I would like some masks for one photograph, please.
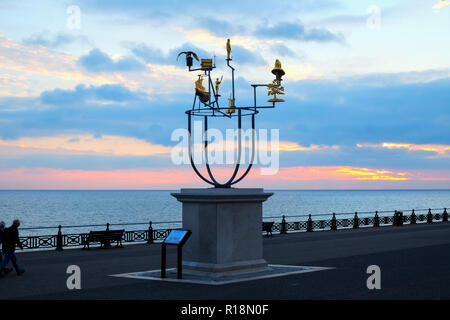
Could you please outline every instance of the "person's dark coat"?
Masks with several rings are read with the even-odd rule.
[[[5,229],[3,237],[3,246],[2,248],[4,252],[11,251],[15,251],[16,245],[20,247],[21,247],[21,244],[19,238],[19,233],[17,227],[13,226],[10,227]]]
[[[1,230],[0,228],[0,246],[3,242],[4,236],[4,230]]]

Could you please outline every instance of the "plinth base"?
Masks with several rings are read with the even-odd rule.
[[[193,234],[183,248],[183,273],[215,278],[263,271],[267,269],[267,262],[263,259],[262,236],[262,203],[274,193],[265,193],[263,189],[210,188],[211,189],[181,189],[180,193],[171,194],[183,203],[183,228],[191,230]]]
[[[263,258],[258,260],[249,260],[223,264],[205,263],[189,261],[183,261],[183,273],[188,274],[200,276],[216,278],[232,276],[250,273],[260,272],[268,270],[268,264]]]

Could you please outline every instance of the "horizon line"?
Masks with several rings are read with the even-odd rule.
[[[431,188],[427,189],[415,188],[405,188],[369,189],[289,189],[263,188],[253,187],[256,189],[262,189],[274,191],[450,191],[450,188]],[[2,191],[178,191],[181,189],[214,189],[212,188],[200,188],[186,187],[188,188],[172,189],[0,189],[0,193]],[[242,189],[253,189],[251,188],[239,188]],[[238,187],[234,189],[239,189]]]

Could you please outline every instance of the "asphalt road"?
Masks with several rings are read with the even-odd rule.
[[[113,274],[159,269],[161,248],[160,244],[146,245],[133,245],[105,250],[99,249],[84,251],[80,249],[18,253],[19,264],[27,271],[21,278],[12,273],[0,280],[0,299],[123,299],[180,300],[193,299],[212,300],[219,299],[246,300],[351,299],[450,299],[450,223],[439,224],[364,229],[278,235],[264,239],[264,257],[271,264],[279,264],[330,267],[335,268],[329,270],[228,284],[218,286],[121,278],[109,276]],[[66,270],[69,265],[78,265],[81,269],[81,290],[68,290],[66,284],[67,277]],[[381,290],[369,290],[365,284],[369,275],[365,272],[369,265],[378,265],[381,270]],[[168,266],[175,266],[175,250],[168,248]]]

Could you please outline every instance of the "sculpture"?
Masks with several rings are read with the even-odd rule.
[[[276,94],[280,95],[284,95],[284,87],[282,87],[280,81],[279,81],[275,79],[272,83],[267,85],[268,89],[269,89],[268,94],[268,95],[272,95],[274,96],[273,98],[268,100],[268,102],[284,102],[284,100],[282,99],[277,98]]]
[[[215,93],[216,97],[219,97],[220,96],[219,91],[219,86],[221,83],[223,79],[223,75],[219,81],[219,78],[216,78],[215,84],[216,86]]]
[[[197,81],[195,83],[196,94],[202,102],[207,102],[209,99],[209,91],[208,93],[203,85],[203,75],[199,75],[198,77],[199,77]]]
[[[230,93],[230,98],[228,99],[229,101],[229,107],[226,111],[227,115],[228,113],[229,115],[234,113],[235,111],[234,99],[232,97]]]
[[[177,62],[180,55],[185,54],[186,56],[186,64],[189,68],[190,67],[193,65],[193,58],[195,58],[198,62],[199,60],[197,54],[191,51],[186,51],[184,52],[180,52],[177,56]]]
[[[188,148],[191,165],[196,174],[205,182],[212,185],[217,188],[229,188],[243,179],[250,172],[255,155],[255,116],[259,113],[259,109],[266,108],[274,108],[277,102],[284,102],[276,96],[284,94],[284,87],[281,86],[282,77],[285,73],[278,58],[275,62],[275,66],[272,72],[276,77],[271,84],[252,84],[254,96],[253,99],[253,105],[247,106],[236,106],[234,74],[235,69],[231,64],[231,48],[230,39],[227,39],[226,47],[227,53],[226,63],[231,70],[231,90],[228,107],[221,107],[219,103],[219,86],[223,79],[223,75],[220,80],[216,78],[215,85],[211,79],[211,72],[216,66],[212,59],[201,59],[200,67],[193,68],[188,59],[192,62],[193,60],[192,56],[198,61],[196,54],[190,51],[182,52],[178,55],[186,54],[187,64],[189,71],[197,71],[201,72],[195,82],[195,94],[192,108],[185,112],[188,116],[189,147]],[[208,142],[206,133],[208,130],[208,117],[237,118],[238,132],[238,152],[236,164],[232,175],[225,183],[219,183],[213,174],[209,163],[207,154]],[[205,163],[207,173],[209,178],[201,174],[193,160],[192,151],[192,117],[198,117],[203,118],[204,130],[203,135],[204,139]],[[240,167],[242,143],[242,119],[245,115],[251,117],[251,121],[252,137],[250,162],[244,172],[238,177],[238,172]],[[274,95],[273,99],[270,99],[271,104],[265,106],[257,105],[257,99],[256,92],[258,87],[265,87],[269,89],[268,95]],[[203,78],[207,78],[207,84],[203,86]]]
[[[276,58],[274,69],[273,68],[272,73],[276,76],[276,80],[280,82],[281,82],[281,77],[286,74],[285,73],[281,66],[281,62],[277,59]]]
[[[226,47],[227,51],[227,60],[231,60],[231,48],[230,39],[227,39]]]

